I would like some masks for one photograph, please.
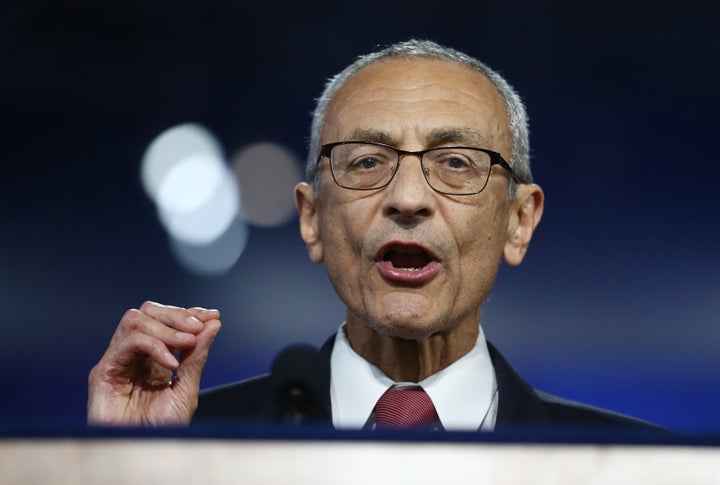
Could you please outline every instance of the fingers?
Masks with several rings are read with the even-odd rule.
[[[115,345],[110,347],[108,351],[114,358],[115,363],[117,367],[113,368],[119,373],[123,373],[126,368],[129,375],[132,371],[132,367],[141,359],[145,357],[150,357],[155,362],[167,369],[174,370],[179,366],[179,362],[168,347],[168,344],[159,339],[145,333],[135,331],[129,334]]]
[[[150,317],[167,326],[186,333],[197,334],[203,329],[203,323],[188,309],[173,306],[163,305],[153,302],[147,301],[138,309],[141,313]],[[201,314],[200,311],[195,313]]]
[[[183,349],[191,347],[195,344],[195,337],[194,333],[180,330],[167,325],[145,314],[138,310],[129,310],[124,316],[119,325],[115,335],[110,345],[128,342],[132,343],[141,336],[154,339],[156,345],[165,345],[165,350],[178,349]],[[191,331],[197,333],[194,328]],[[139,339],[140,342],[146,339]]]
[[[213,338],[221,326],[218,311],[196,307],[188,309],[146,302],[138,309],[128,310],[122,318],[103,357],[90,372],[88,384],[88,422],[112,424],[188,422],[196,407],[201,373]],[[174,369],[177,373],[176,384],[167,387]],[[179,362],[174,354],[177,350],[181,352]]]
[[[219,310],[215,309],[207,309],[199,307],[194,307],[188,309],[194,317],[204,323],[208,321],[213,319],[217,320],[220,318],[220,314]]]
[[[139,357],[147,356],[167,369],[176,370],[179,363],[173,354],[177,351],[189,350],[197,345],[198,336],[204,331],[206,326],[201,319],[218,322],[219,312],[215,310],[208,310],[198,307],[187,309],[150,302],[146,302],[138,309],[128,310],[122,318],[102,361],[110,360],[119,366],[115,371],[122,371],[124,366],[129,365]],[[212,328],[217,332],[216,323]]]
[[[196,345],[192,348],[181,352],[180,360],[180,364],[177,370],[174,386],[179,386],[191,395],[199,393],[200,378],[208,356],[209,350],[214,338],[221,328],[221,322],[216,319],[206,321],[205,326],[202,332],[196,336]]]

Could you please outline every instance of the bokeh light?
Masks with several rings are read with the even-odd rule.
[[[248,228],[241,220],[235,219],[223,234],[209,244],[192,244],[182,240],[171,238],[171,251],[182,267],[192,273],[204,276],[219,276],[231,269],[238,260],[246,246],[248,237]]]
[[[222,160],[208,154],[194,154],[178,162],[166,175],[160,186],[156,201],[161,221],[170,234],[175,238],[193,244],[209,244],[220,236],[230,225],[237,215],[239,201],[238,188],[234,177]]]
[[[156,137],[146,151],[142,161],[141,178],[146,192],[156,204],[159,219],[169,235],[170,249],[178,262],[188,271],[202,275],[217,275],[225,273],[235,264],[245,247],[247,240],[247,226],[238,217],[241,201],[237,180],[224,159],[221,146],[214,135],[207,129],[197,124],[188,123],[170,128]]]
[[[249,223],[254,225],[268,227],[281,225],[293,218],[296,214],[293,190],[295,185],[302,177],[299,162],[292,152],[277,143],[262,142],[245,146],[233,156],[231,165],[241,187],[241,193],[240,216]]]
[[[144,153],[141,166],[141,178],[144,189],[149,197],[155,200],[159,189],[168,172],[178,163],[189,156],[205,154],[222,160],[222,149],[215,137],[204,126],[192,123],[178,125],[164,131],[153,140]]]
[[[196,123],[187,123],[169,128],[156,137],[148,147],[142,159],[141,178],[145,191],[155,202],[159,219],[169,236],[171,252],[182,267],[192,273],[206,276],[219,275],[226,272],[237,262],[247,243],[248,235],[248,224],[265,227],[280,226],[296,215],[293,191],[295,185],[302,177],[299,160],[290,150],[276,143],[264,142],[249,144],[237,151],[230,166],[224,158],[222,146],[210,130]]]

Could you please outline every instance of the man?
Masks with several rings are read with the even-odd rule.
[[[501,260],[512,266],[521,264],[543,212],[543,191],[532,180],[529,166],[527,124],[524,107],[513,89],[496,73],[469,56],[427,41],[408,41],[362,57],[328,83],[314,115],[306,182],[295,187],[301,234],[313,262],[325,264],[334,289],[347,307],[346,321],[324,348],[332,363],[329,396],[323,396],[334,427],[356,428],[432,426],[449,430],[491,430],[522,424],[537,426],[646,426],[638,421],[545,395],[529,387],[485,340],[480,323],[481,308],[494,283]],[[212,341],[220,327],[218,310],[174,308],[148,302],[124,315],[104,357],[91,372],[87,419],[94,424],[188,424],[197,408],[200,375]],[[196,419],[262,419],[272,391],[267,376],[202,394]]]

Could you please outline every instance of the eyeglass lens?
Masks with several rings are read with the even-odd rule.
[[[447,148],[441,147],[424,152],[421,161],[425,178],[432,188],[441,192],[459,194],[469,194],[478,192],[483,189],[487,181],[491,166],[491,156],[482,150],[469,148]],[[331,152],[331,161],[333,174],[338,184],[344,187],[354,189],[371,189],[383,187],[390,182],[398,166],[400,155],[395,149],[380,145],[361,143],[348,143],[335,146]]]

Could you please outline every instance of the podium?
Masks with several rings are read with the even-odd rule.
[[[594,440],[568,436],[547,440],[534,435],[525,441],[521,436],[502,437],[464,433],[445,433],[398,435],[362,432],[350,433],[261,432],[256,429],[251,432],[195,433],[180,430],[153,432],[134,430],[94,432],[90,431],[48,436],[15,433],[0,439],[0,485],[59,484],[77,485],[86,484],[326,484],[383,484],[387,483],[446,484],[480,483],[485,484],[720,484],[720,448],[718,440],[666,439]]]

